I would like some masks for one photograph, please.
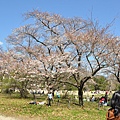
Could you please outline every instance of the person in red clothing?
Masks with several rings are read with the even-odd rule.
[[[104,103],[105,105],[105,98],[106,97],[102,96],[99,101],[99,105],[102,106]]]

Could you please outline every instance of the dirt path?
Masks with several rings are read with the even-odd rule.
[[[19,120],[11,117],[7,117],[0,115],[0,120]]]
[[[43,118],[37,117],[33,117],[25,116],[27,117],[23,116],[25,117],[21,116],[17,117],[12,117],[1,115],[0,116],[0,120],[43,120]]]

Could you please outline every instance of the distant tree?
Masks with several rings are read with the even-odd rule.
[[[20,54],[19,52],[19,54],[12,50],[9,50],[9,51],[3,54],[2,53],[1,60],[1,77],[2,75],[1,79],[3,86],[5,86],[4,82],[5,82],[7,78],[8,80],[7,86],[10,88],[12,87],[13,88],[19,90],[21,98],[22,97],[27,97],[27,93],[26,95],[27,91],[28,93],[27,89],[30,88],[30,81],[32,81],[34,80],[34,82],[36,81],[33,79],[37,79],[39,78],[37,74],[37,70],[33,68],[36,66],[36,61],[34,60],[32,61],[28,56]],[[13,80],[14,82],[14,83],[10,81]]]
[[[107,90],[108,86],[108,82],[104,76],[98,76],[94,77],[94,79],[95,83],[96,82],[95,86],[95,90]]]

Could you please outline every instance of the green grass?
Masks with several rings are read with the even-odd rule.
[[[9,96],[3,95],[0,94],[0,113],[7,116],[17,117],[22,119],[23,120],[29,119],[30,120],[105,120],[106,118],[106,114],[107,110],[109,107],[100,108],[100,110],[98,110],[98,107],[96,102],[84,102],[84,107],[82,108],[76,105],[72,104],[71,103],[69,107],[67,103],[65,104],[66,101],[62,100],[59,101],[61,101],[59,105],[57,105],[56,100],[54,102],[51,107],[45,106],[36,105],[32,105],[28,104],[31,100],[32,99],[24,99],[14,98]],[[42,98],[37,100],[41,101],[46,98],[42,97]]]

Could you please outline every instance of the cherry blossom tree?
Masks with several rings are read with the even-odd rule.
[[[21,27],[14,30],[12,34],[6,39],[8,43],[12,45],[16,51],[29,56],[30,61],[37,61],[34,66],[36,73],[44,77],[46,82],[48,86],[53,88],[58,82],[71,85],[77,88],[78,90],[79,105],[83,105],[83,88],[86,82],[106,68],[108,68],[111,66],[107,60],[113,52],[111,49],[112,44],[116,42],[116,38],[108,32],[110,26],[100,27],[97,22],[94,22],[90,20],[84,20],[78,17],[72,18],[64,18],[57,14],[52,14],[45,12],[39,12],[38,10],[34,10],[34,11],[26,13],[25,16],[26,20],[29,19],[33,20],[32,23]],[[72,82],[70,78],[73,78]]]
[[[120,84],[120,39],[117,35],[116,37],[116,40],[113,40],[111,43],[110,49],[111,48],[110,50],[112,51],[112,55],[111,53],[107,58],[107,61],[109,65],[109,69],[105,69],[105,73],[106,72],[110,74],[114,75],[114,76]]]
[[[8,52],[3,53],[2,52],[0,57],[1,59],[0,58],[1,67],[0,65],[1,71],[1,76],[3,76],[2,80],[4,80],[1,82],[5,83],[3,82],[7,79],[12,82],[8,83],[7,84],[7,85],[10,84],[9,87],[14,88],[14,90],[17,89],[19,90],[21,98],[22,97],[27,97],[28,88],[30,88],[30,81],[31,83],[34,79],[34,84],[36,80],[36,79],[40,78],[37,75],[37,70],[35,68],[36,64],[37,66],[37,61],[35,60],[33,61],[28,57],[19,53],[19,54],[14,52],[13,50],[9,50]]]

